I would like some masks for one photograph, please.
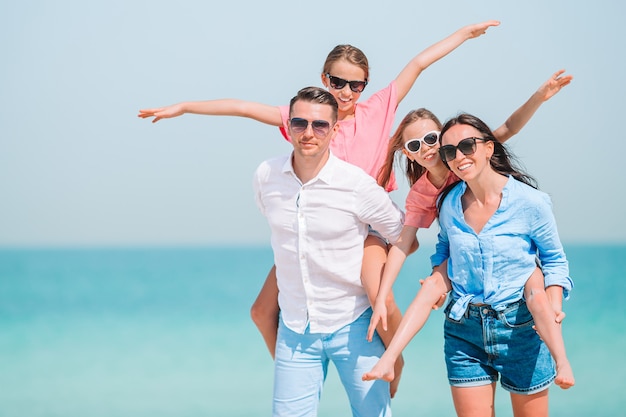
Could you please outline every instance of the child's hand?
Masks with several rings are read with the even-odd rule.
[[[496,20],[492,20],[484,22],[467,26],[463,29],[468,32],[468,39],[476,38],[481,35],[485,34],[488,28],[493,26],[497,26],[501,23]]]
[[[152,123],[155,123],[160,120],[166,118],[171,118],[179,116],[185,113],[182,104],[176,104],[169,106],[160,108],[150,109],[144,109],[139,111],[138,117],[143,118],[155,117]]]
[[[563,75],[566,70],[559,70],[552,75],[538,90],[542,100],[546,101],[552,97],[560,91],[564,87],[571,83],[573,76],[571,75]]]
[[[439,299],[432,307],[433,310],[437,310],[443,306],[445,302],[447,295],[447,293],[443,293],[440,297]],[[425,281],[424,279],[420,279],[419,281],[420,285],[423,285]]]
[[[563,320],[566,316],[566,314],[562,311],[555,311],[556,314],[555,318],[555,322],[558,322],[556,323],[561,324]]]
[[[379,302],[377,297],[374,307],[367,334],[367,339],[370,343],[372,341],[373,335],[380,321],[382,324],[383,331],[387,331],[387,309],[384,300]]]

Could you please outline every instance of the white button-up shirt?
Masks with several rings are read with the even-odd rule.
[[[266,161],[259,166],[254,176],[254,187],[257,204],[269,223],[279,291],[279,302],[283,321],[287,327],[296,332],[303,334],[308,324],[312,333],[332,333],[357,319],[369,306],[369,301],[360,279],[364,242],[368,234],[368,224],[391,242],[397,241],[402,229],[403,215],[384,190],[364,171],[331,155],[329,159],[318,175],[303,185],[293,171],[291,155]]]

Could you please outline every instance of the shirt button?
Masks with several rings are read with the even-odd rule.
[[[484,310],[483,308],[483,314],[486,314],[484,315],[488,314],[489,310],[485,308]]]

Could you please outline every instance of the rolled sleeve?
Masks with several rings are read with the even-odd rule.
[[[569,267],[563,247],[559,237],[555,218],[552,209],[552,204],[549,196],[543,194],[544,200],[544,204],[538,204],[535,206],[536,212],[534,220],[534,228],[535,232],[532,238],[536,245],[538,250],[538,254],[544,276],[545,287],[556,285],[563,287],[563,294],[565,299],[569,298],[569,293],[573,287],[573,281],[569,275]]]

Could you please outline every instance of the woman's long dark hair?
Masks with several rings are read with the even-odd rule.
[[[485,141],[492,141],[494,145],[494,151],[489,161],[491,167],[497,172],[505,176],[510,176],[534,188],[537,188],[537,183],[535,179],[521,169],[515,157],[508,151],[506,147],[495,138],[492,131],[483,121],[476,117],[466,113],[462,113],[451,119],[446,122],[441,131],[440,138],[440,146],[443,137],[447,131],[453,126],[458,125],[468,125],[473,127],[479,131]],[[448,194],[459,182],[456,182],[443,189],[438,198],[437,207],[438,214],[444,199]],[[449,167],[446,161],[444,161],[445,165]]]

